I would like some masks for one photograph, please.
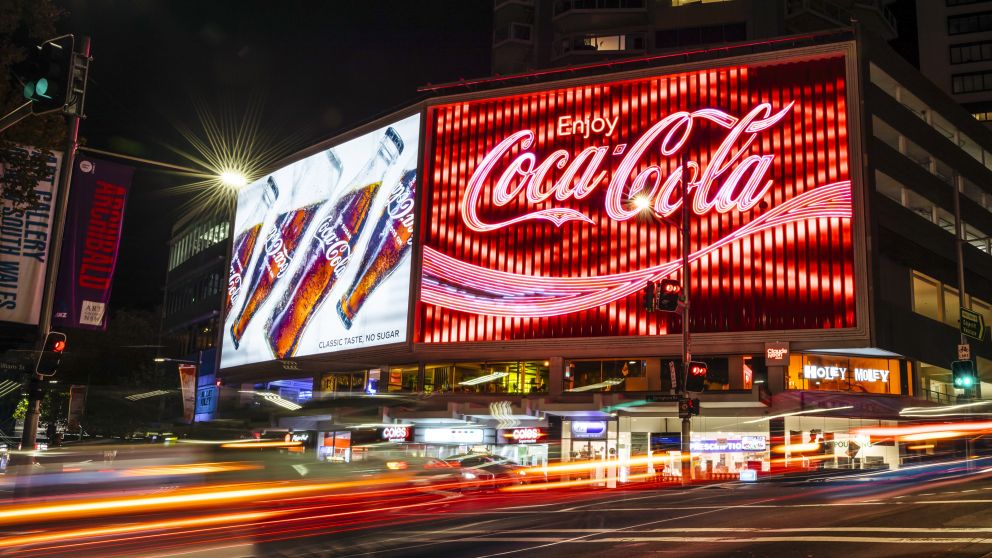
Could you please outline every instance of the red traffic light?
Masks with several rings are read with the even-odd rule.
[[[696,376],[705,376],[707,372],[707,366],[704,364],[691,364],[689,370],[689,374]]]
[[[60,353],[64,351],[66,344],[65,340],[56,340],[52,347],[52,351]]]
[[[663,292],[667,294],[680,294],[682,289],[681,290],[681,285],[678,281],[672,280],[664,280],[661,284]]]
[[[703,362],[690,361],[688,367],[688,374],[686,380],[686,390],[690,392],[701,392],[705,390],[705,384],[707,373],[707,364]]]

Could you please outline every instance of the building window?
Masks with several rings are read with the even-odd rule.
[[[419,368],[417,364],[412,364],[408,365],[399,365],[390,367],[388,371],[388,376],[386,379],[386,391],[391,392],[415,392],[419,391]]]
[[[427,393],[442,392],[489,394],[514,394],[547,393],[549,365],[548,361],[524,361],[522,362],[474,362],[429,364],[425,366],[423,391]]]
[[[941,286],[940,282],[921,273],[912,271],[913,311],[934,320],[942,321],[943,311],[942,312],[943,304],[941,297]]]
[[[952,45],[949,47],[951,64],[958,64],[989,60],[992,60],[992,41],[983,41],[971,43]]]
[[[561,56],[577,52],[609,52],[632,51],[645,51],[645,38],[643,34],[627,34],[623,35],[584,36],[567,37],[561,40],[557,55]]]
[[[977,120],[981,122],[986,122],[992,120],[992,112],[979,112],[971,114]]]
[[[986,71],[984,72],[977,72],[965,74],[954,74],[952,77],[952,93],[959,94],[992,90],[992,71]]]
[[[576,360],[568,363],[564,372],[564,392],[591,392],[640,391],[648,391],[648,385],[646,375],[646,361],[640,360]]]
[[[949,16],[947,20],[948,35],[954,35],[992,30],[992,12],[975,13]]]

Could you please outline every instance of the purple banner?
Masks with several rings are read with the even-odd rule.
[[[107,307],[109,303],[113,273],[116,265],[125,205],[134,170],[130,167],[85,156],[77,156],[74,166],[59,269],[52,323],[54,327],[71,327],[104,330],[107,323]]]

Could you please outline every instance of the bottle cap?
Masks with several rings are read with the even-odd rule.
[[[267,207],[273,205],[279,194],[279,190],[272,176],[268,176],[266,187],[263,191],[262,196],[262,201]]]
[[[388,127],[381,142],[380,149],[384,151],[387,158],[390,162],[394,161],[402,152],[404,148],[404,142],[393,127]]]

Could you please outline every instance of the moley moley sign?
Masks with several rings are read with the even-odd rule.
[[[844,367],[808,365],[803,366],[804,379],[838,380],[847,380],[849,368]],[[853,368],[853,380],[863,382],[880,382],[887,383],[889,380],[890,371],[886,370],[861,368]]]

